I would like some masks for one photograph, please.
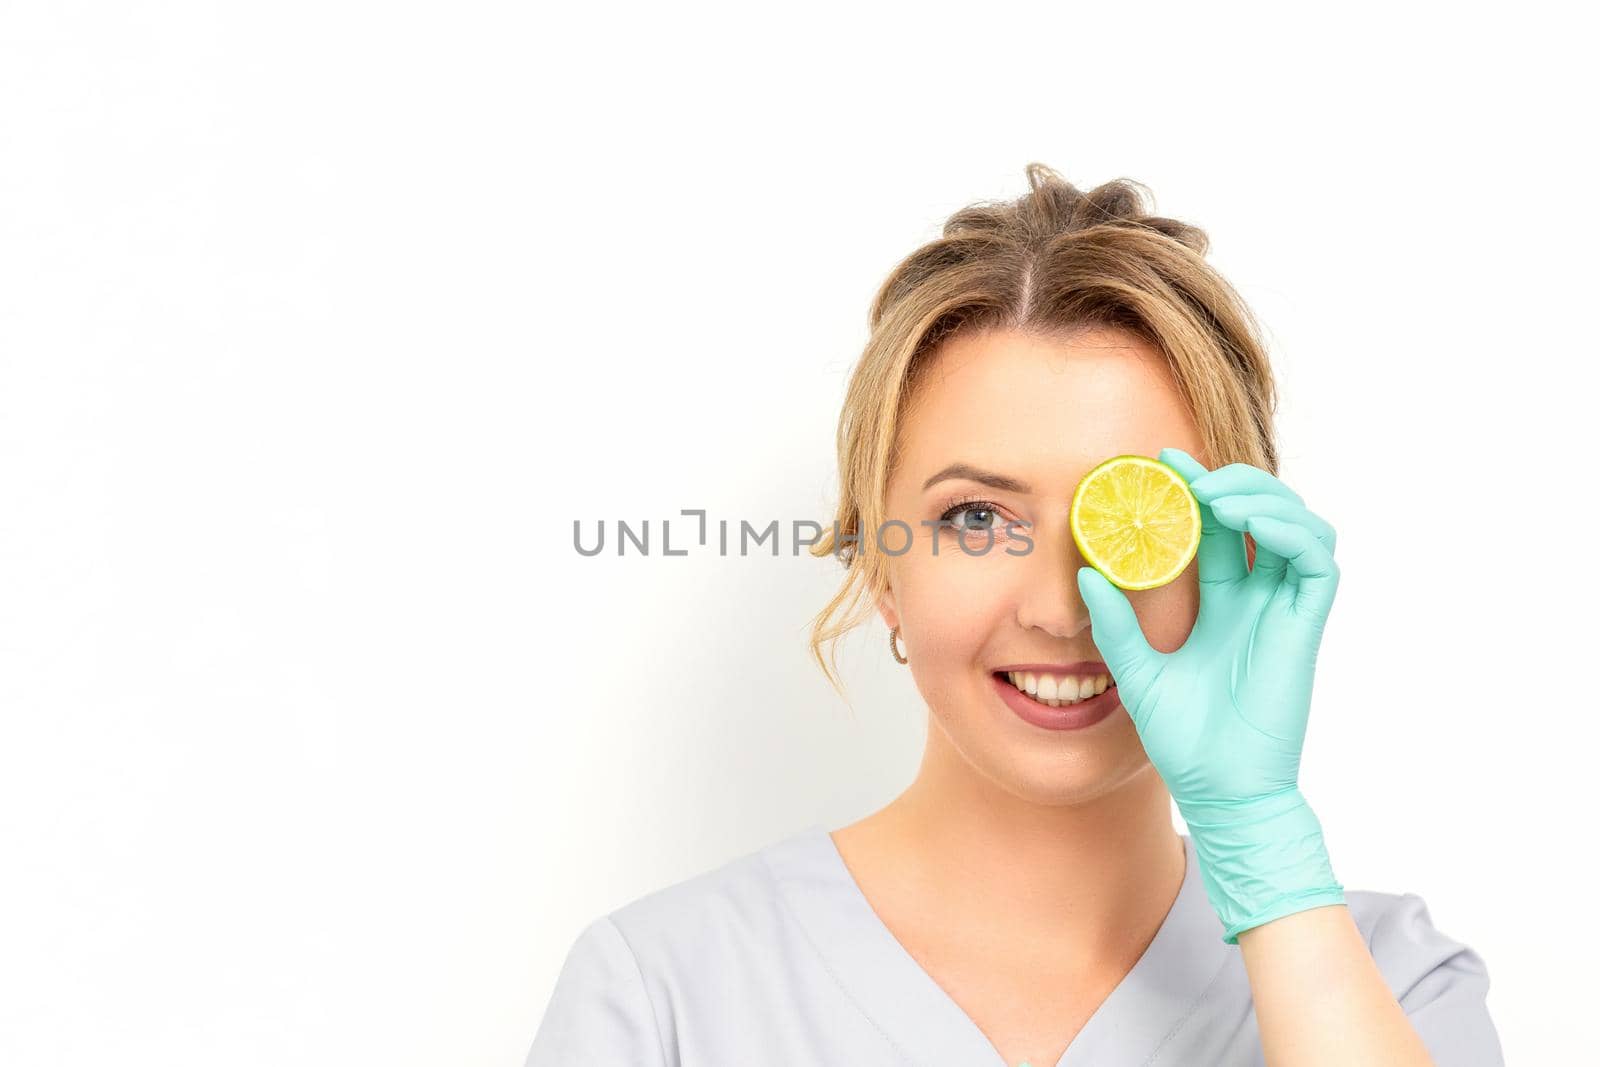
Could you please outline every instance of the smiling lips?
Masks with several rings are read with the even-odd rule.
[[[1114,685],[1103,663],[1087,662],[1062,666],[1045,664],[1024,664],[1000,668],[993,673],[1034,700],[1048,707],[1070,706],[1096,696]]]

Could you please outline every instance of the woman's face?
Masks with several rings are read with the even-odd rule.
[[[906,552],[888,559],[889,589],[879,608],[889,626],[897,625],[915,682],[933,715],[929,744],[951,744],[971,766],[1016,795],[1047,804],[1079,803],[1102,795],[1153,769],[1124,708],[1081,730],[1050,730],[1026,722],[1008,707],[995,688],[991,673],[1005,664],[1103,662],[1075,576],[1084,562],[1069,531],[1069,508],[1077,483],[1094,465],[1121,453],[1154,456],[1165,446],[1181,448],[1209,467],[1200,437],[1156,348],[1127,332],[1099,328],[1063,342],[1008,331],[952,337],[939,348],[900,427],[901,455],[888,487],[888,519],[901,519],[915,534]],[[1173,652],[1185,642],[1198,612],[1198,563],[1193,561],[1175,582],[1150,590],[1125,591],[1152,648]],[[927,482],[956,462],[1012,480],[1014,487],[995,487],[969,476]],[[893,552],[904,543],[904,529],[890,527],[882,541]],[[927,525],[944,516],[974,533]],[[1025,541],[1004,531],[1009,520],[1024,524]],[[993,547],[980,531],[993,526]]]

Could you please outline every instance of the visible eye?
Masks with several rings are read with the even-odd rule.
[[[967,501],[956,504],[945,511],[940,517],[943,522],[954,522],[957,530],[968,529],[981,529],[992,524],[997,517],[997,510],[993,505],[983,501]],[[964,522],[956,522],[956,517],[961,515],[978,516],[987,516],[990,521],[986,522],[981,520],[975,522],[970,519]]]
[[[940,517],[941,521],[952,525],[944,528],[951,528],[955,533],[982,532],[992,529],[1001,537],[1005,536],[1005,521],[999,512],[999,508],[991,502],[978,498],[965,498],[951,502]]]

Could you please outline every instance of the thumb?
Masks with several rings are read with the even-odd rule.
[[[1083,565],[1077,572],[1078,587],[1090,614],[1095,645],[1106,659],[1107,666],[1118,684],[1142,677],[1158,655],[1148,644],[1136,615],[1124,592],[1093,567]]]

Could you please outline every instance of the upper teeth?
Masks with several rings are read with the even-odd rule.
[[[1066,703],[1074,703],[1103,692],[1111,682],[1107,674],[1091,676],[1065,676],[1011,671],[1007,675],[1013,685],[1048,706],[1059,706]]]

